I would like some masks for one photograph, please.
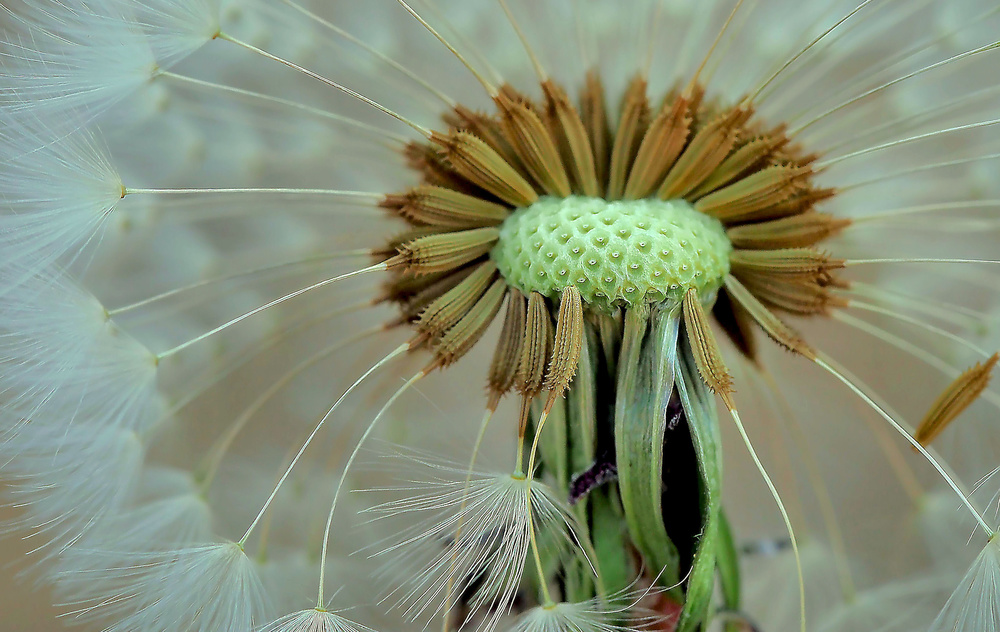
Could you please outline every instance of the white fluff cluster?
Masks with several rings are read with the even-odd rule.
[[[443,603],[453,603],[462,595],[468,599],[467,621],[481,621],[479,629],[489,632],[496,627],[501,617],[509,614],[524,572],[534,530],[535,534],[545,534],[549,549],[578,546],[576,519],[544,483],[508,474],[475,474],[466,482],[459,477],[465,472],[445,469],[459,480],[441,480],[407,488],[403,499],[375,507],[374,511],[403,525],[395,542],[388,543],[376,557],[391,556],[384,569],[386,580],[397,583],[404,577],[406,582],[390,595],[412,620],[428,614],[441,616]]]
[[[406,494],[388,503],[374,494],[341,500],[325,559],[323,527],[338,478],[360,431],[422,358],[393,360],[393,373],[360,382],[306,451],[265,512],[258,514],[304,439],[347,385],[404,340],[387,326],[397,315],[376,302],[381,278],[360,274],[244,318],[270,301],[367,265],[348,252],[382,243],[389,225],[375,207],[380,193],[402,190],[414,181],[400,150],[413,129],[252,49],[258,48],[356,90],[419,125],[434,126],[452,102],[485,109],[489,100],[455,57],[393,0],[5,0],[0,15],[0,454],[0,479],[18,513],[5,531],[29,539],[33,574],[51,586],[68,623],[106,632],[360,632],[401,628],[467,598],[464,622],[500,627],[531,567],[531,530],[545,534],[545,544],[580,546],[577,520],[545,482],[448,470],[448,480],[405,486],[379,468],[348,474],[348,486]],[[803,146],[826,152],[821,184],[842,190],[827,210],[858,221],[837,241],[837,254],[852,257],[996,259],[1000,201],[1000,92],[995,1],[899,0],[888,2],[761,0],[746,3],[704,71],[715,98],[738,99],[791,61],[761,99],[762,118],[787,122]],[[975,526],[955,523],[956,499],[942,494],[907,446],[863,421],[845,392],[768,349],[775,378],[795,394],[789,409],[802,423],[780,424],[785,408],[762,396],[757,426],[747,423],[791,508],[797,529],[813,538],[804,548],[811,623],[819,630],[914,630],[982,632],[1000,631],[1000,535],[964,546]],[[808,331],[911,419],[1000,332],[996,265],[906,263],[859,271],[854,316]],[[509,0],[550,76],[575,89],[590,66],[600,68],[609,95],[618,95],[637,70],[648,68],[653,95],[692,75],[733,6],[722,0]],[[426,378],[376,430],[384,440],[465,455],[488,353],[476,352],[446,379]],[[521,43],[496,0],[428,0],[412,6],[488,75],[525,88],[537,81]],[[775,630],[793,629],[798,620],[795,569],[785,551],[747,551],[747,611]],[[937,445],[959,481],[976,481],[1000,462],[997,388]],[[519,632],[619,632],[614,610],[589,602],[531,609],[511,626]],[[727,516],[749,534],[782,535],[780,522],[761,516],[770,498],[751,483],[746,463],[727,457]],[[321,568],[342,591],[330,599],[350,612],[315,601]],[[483,444],[506,459],[509,431]],[[5,619],[30,615],[0,596]],[[387,518],[365,525],[359,516],[373,507]],[[860,12],[824,38],[820,35],[861,4]]]

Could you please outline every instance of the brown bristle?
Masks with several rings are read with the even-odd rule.
[[[457,323],[483,295],[497,275],[496,266],[491,260],[477,266],[471,274],[442,295],[433,300],[421,313],[415,324],[419,332],[431,339],[438,337]]]
[[[521,162],[532,177],[547,194],[564,198],[572,193],[567,175],[554,140],[543,122],[533,108],[521,100],[515,100],[502,91],[495,99],[500,115],[504,136],[514,149]]]
[[[734,247],[742,249],[779,249],[811,246],[838,233],[851,224],[851,220],[836,218],[827,214],[814,212],[807,212],[799,215],[758,223],[733,226],[727,229],[727,234]]]
[[[562,291],[555,332],[552,353],[542,389],[550,392],[549,401],[561,396],[576,374],[583,342],[584,330],[583,307],[580,291],[574,286],[569,286]]]
[[[515,386],[524,396],[535,396],[541,391],[552,346],[552,320],[542,295],[536,292],[529,294],[525,328],[524,342],[516,376]]]
[[[722,397],[730,409],[734,408],[731,397],[733,391],[732,378],[725,365],[696,289],[692,288],[686,292],[682,303],[685,331],[700,375],[710,390]]]
[[[620,199],[624,192],[625,186],[637,152],[648,127],[650,107],[646,93],[647,81],[639,75],[631,81],[624,94],[620,109],[621,113],[615,134],[610,159],[606,197],[611,200]]]
[[[545,97],[546,122],[557,143],[563,164],[567,166],[574,191],[587,196],[595,197],[602,194],[595,165],[594,154],[587,131],[578,111],[572,105],[564,89],[550,80],[541,84]]]
[[[738,280],[733,275],[728,275],[725,280],[725,288],[734,301],[740,305],[747,313],[775,342],[789,350],[800,354],[810,359],[816,359],[816,354],[794,330],[783,322],[766,307]]]
[[[462,177],[514,206],[528,206],[537,201],[538,195],[530,184],[499,154],[483,141],[469,133],[460,131],[445,135],[434,132],[432,140],[443,149],[443,155],[447,164]]]
[[[500,236],[497,228],[490,227],[446,233],[433,234],[408,241],[399,247],[399,253],[407,270],[413,274],[424,274],[454,269],[488,253]]]
[[[502,330],[494,354],[489,372],[488,383],[490,394],[491,407],[494,408],[501,397],[513,388],[525,339],[527,300],[519,290],[511,288],[509,292],[507,310]]]
[[[992,371],[1000,359],[1000,353],[995,353],[983,363],[978,363],[957,377],[933,403],[916,430],[914,437],[922,446],[926,447],[975,401],[976,401],[989,384]]]

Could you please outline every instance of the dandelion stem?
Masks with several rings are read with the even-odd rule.
[[[871,259],[850,259],[845,261],[846,266],[888,263],[944,263],[973,264],[1000,264],[1000,260],[976,259],[960,259],[938,258],[875,258]]]
[[[798,127],[788,133],[788,137],[796,137],[802,132],[823,119],[870,96],[914,77],[968,57],[1000,48],[1000,42],[996,42],[960,53],[949,58],[926,66],[866,91],[838,105],[831,108]]]
[[[491,97],[495,97],[498,93],[498,89],[482,76],[447,40],[403,0],[397,0],[398,3],[444,46],[465,66]]]
[[[747,101],[752,103],[756,101],[767,87],[793,64],[823,39],[860,11],[874,0],[866,0],[827,29],[789,59],[780,67],[753,92]]]
[[[347,87],[285,59],[272,54],[264,50],[230,36],[225,33],[219,33],[218,38],[235,44],[271,60],[275,61],[304,74],[364,103],[379,110],[397,120],[409,126],[425,137],[430,138],[432,131],[415,123],[371,99]]]
[[[164,189],[138,188],[126,188],[123,195],[142,194],[176,195],[183,194],[266,194],[289,195],[318,195],[375,200],[380,200],[385,197],[383,193],[343,190],[300,188],[186,188]]]
[[[844,601],[852,601],[856,594],[856,589],[849,565],[847,550],[834,505],[828,488],[821,473],[816,456],[810,445],[803,429],[774,376],[768,370],[760,369],[759,373],[777,403],[777,407],[780,412],[779,417],[789,429],[794,443],[801,453],[800,457],[806,468],[807,475],[814,490],[832,546],[836,553],[835,560]]]
[[[920,320],[892,310],[854,300],[850,300],[847,307],[877,313],[899,321],[907,323],[933,334],[943,337],[968,349],[985,358],[991,357],[990,353],[961,337],[946,330]],[[841,312],[833,312],[834,316]]]
[[[537,56],[530,45],[522,29],[512,13],[506,0],[498,0],[498,1],[527,54],[539,81],[543,83],[547,81],[548,77]]]
[[[246,271],[233,274],[215,277],[177,288],[108,311],[108,316],[113,317],[192,290],[266,272],[276,271],[285,268],[300,266],[313,263],[321,263],[341,258],[358,258],[371,256],[372,252],[368,248],[308,257],[296,260],[263,266]]]
[[[787,512],[778,492],[755,450],[735,407],[726,405],[730,413],[752,460],[757,468],[776,503],[788,532],[797,570],[800,606],[800,627],[802,632],[806,632],[806,608],[805,589],[801,558],[795,533]]]
[[[317,603],[317,608],[324,608],[324,591],[326,563],[333,517],[336,506],[352,464],[366,441],[374,429],[377,423],[392,405],[408,388],[427,375],[426,370],[421,370],[402,385],[386,402],[369,424],[353,449],[345,465],[336,489],[327,518],[324,533],[324,537],[320,561],[320,570]],[[405,343],[396,349],[387,359],[409,349],[409,344]]]
[[[388,262],[383,262],[364,268],[326,279],[282,296],[232,319],[213,329],[181,344],[156,355],[157,361],[161,361],[236,324],[270,308],[291,300],[308,292],[337,282],[372,272],[388,270]]]
[[[311,433],[295,455],[255,518],[250,525],[238,544],[243,547],[246,542],[272,502],[283,484],[305,451],[330,417],[351,392],[377,370],[408,350],[410,344],[404,343],[374,364],[345,391],[327,411],[316,425]]]
[[[376,136],[385,138],[404,145],[410,140],[401,135],[386,131],[376,127],[348,117],[301,103],[266,94],[194,78],[161,69],[159,76],[196,86],[206,88],[247,98],[293,108],[317,117],[331,120],[335,122],[361,130]]]
[[[931,213],[938,211],[948,211],[974,209],[991,209],[1000,207],[1000,199],[987,199],[985,200],[973,200],[922,205],[888,210],[869,215],[851,218],[852,224],[873,223],[891,220],[916,214]]]
[[[432,84],[401,64],[376,49],[362,40],[292,0],[282,0],[285,4],[350,42],[358,46],[418,85],[450,108],[454,108],[457,104],[455,101],[436,88]]]
[[[530,476],[527,483],[528,491],[526,498],[529,536],[534,560],[538,576],[539,584],[543,599],[543,606],[550,606],[554,603],[550,594],[548,587],[548,581],[545,576],[542,564],[534,526],[533,511],[531,505],[531,479]]]
[[[1000,124],[1000,119],[991,119],[989,120],[937,130],[869,147],[816,163],[812,167],[818,171],[847,160],[910,143],[937,137],[951,133],[976,129]]]
[[[200,376],[194,380],[195,387],[185,390],[185,396],[173,404],[160,416],[159,421],[163,421],[172,417],[196,400],[202,395],[232,375],[250,361],[276,345],[286,340],[297,332],[330,320],[339,316],[372,307],[373,302],[370,299],[325,311],[304,320],[297,322],[275,332],[245,349],[228,362],[223,370],[218,372],[213,371],[211,376]]]

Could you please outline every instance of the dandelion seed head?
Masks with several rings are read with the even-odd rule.
[[[33,561],[71,623],[107,631],[360,632],[424,625],[442,629],[603,632],[662,625],[694,629],[755,622],[767,630],[925,629],[959,583],[933,629],[973,632],[996,627],[995,527],[996,405],[988,337],[996,312],[997,8],[988,0],[864,2],[521,1],[15,0],[4,5],[0,95],[0,469],[21,514],[9,529],[32,534]],[[359,464],[380,441],[429,451],[418,475]],[[653,586],[654,599],[622,597],[632,585]],[[935,432],[914,430],[923,415]]]

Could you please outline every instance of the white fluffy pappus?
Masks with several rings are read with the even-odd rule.
[[[175,549],[154,553],[136,553],[130,556],[118,551],[78,551],[78,555],[91,555],[90,570],[74,570],[63,574],[58,580],[71,592],[76,584],[89,585],[82,591],[94,595],[89,601],[73,604],[78,608],[70,615],[83,619],[95,617],[102,621],[110,621],[105,632],[172,632],[178,630],[193,632],[247,632],[267,620],[270,615],[267,598],[262,589],[254,564],[238,544],[228,542]],[[108,555],[115,560],[129,560],[128,564],[113,566],[105,563]]]
[[[487,632],[495,628],[502,617],[508,614],[524,571],[534,531],[547,534],[547,546],[579,546],[576,519],[551,488],[541,482],[510,474],[474,473],[465,482],[466,470],[442,467],[437,480],[416,484],[405,489],[406,497],[379,505],[371,510],[383,519],[403,519],[396,542],[375,555],[391,558],[385,563],[384,576],[391,582],[407,577],[407,583],[386,598],[395,600],[409,619],[441,614],[443,603],[470,593],[466,622],[481,614],[480,630]]]
[[[0,445],[0,456],[10,477],[13,502],[26,507],[26,513],[13,525],[29,531],[38,551],[46,559],[62,554],[86,533],[103,528],[102,521],[104,517],[119,510],[127,500],[141,471],[145,448],[137,435],[130,430],[84,423],[62,427],[28,425],[28,431],[19,433],[16,438]]]
[[[994,632],[1000,629],[1000,536],[994,535],[983,549],[955,590],[944,607],[931,626],[929,632],[979,631],[986,632]]]
[[[5,400],[3,423],[0,427],[0,442],[22,432],[44,436],[74,429],[74,425],[87,423],[94,427],[125,428],[146,432],[158,418],[161,402],[156,386],[156,357],[112,322],[99,302],[67,276],[56,274],[44,274],[9,291],[0,307],[0,388]]]
[[[71,266],[87,243],[100,240],[103,226],[124,195],[124,185],[99,142],[91,132],[84,130],[68,134],[56,132],[46,117],[45,122],[27,115],[16,116],[0,112],[3,128],[0,132],[0,188],[4,209],[0,216],[0,295],[6,293],[53,264]]]
[[[63,127],[79,125],[80,120],[71,113],[82,112],[94,116],[142,87],[161,69],[173,65],[213,38],[218,31],[217,9],[210,0],[155,0],[140,2],[121,0],[19,0],[3,5],[8,25],[14,27],[4,34],[8,47],[0,55],[7,73],[18,81],[5,84],[0,95],[0,109],[6,113],[24,111]]]
[[[508,632],[624,632],[653,629],[671,625],[675,622],[666,618],[661,614],[639,607],[641,602],[662,592],[660,589],[646,590],[628,588],[603,598],[595,598],[578,602],[562,602],[539,605],[519,615],[510,627]]]
[[[317,609],[310,609],[286,615],[261,628],[258,632],[373,632],[371,628],[351,621],[333,612]]]

